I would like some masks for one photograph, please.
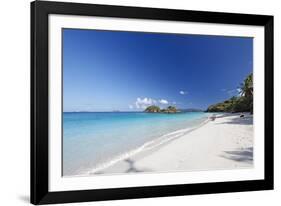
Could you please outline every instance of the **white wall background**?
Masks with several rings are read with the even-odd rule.
[[[15,0],[9,1],[1,1],[0,12],[0,205],[25,205],[29,204],[29,153],[30,148],[29,131],[30,59],[30,15],[29,0]],[[181,9],[214,11],[259,14],[269,14],[275,16],[275,99],[275,191],[270,191],[252,192],[191,196],[159,198],[113,201],[89,203],[77,203],[68,205],[79,205],[114,206],[125,205],[123,206],[135,205],[214,205],[218,206],[223,205],[264,205],[268,204],[277,205],[277,202],[281,202],[281,164],[280,160],[281,154],[281,129],[280,125],[281,121],[281,100],[281,74],[280,69],[281,63],[280,59],[281,51],[280,43],[281,39],[281,3],[277,0],[257,0],[253,1],[247,0],[171,0],[104,0],[81,0],[84,2],[89,2],[101,4],[113,4],[133,6],[152,7]]]

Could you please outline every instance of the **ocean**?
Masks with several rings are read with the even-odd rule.
[[[63,176],[84,175],[95,173],[102,169],[142,151],[152,149],[187,133],[205,122],[210,114],[202,112],[191,112],[171,114],[134,112],[63,112]]]

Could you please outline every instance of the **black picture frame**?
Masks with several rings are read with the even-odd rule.
[[[171,196],[202,194],[234,192],[262,190],[272,190],[274,185],[273,176],[274,171],[273,150],[273,42],[273,16],[241,14],[210,12],[147,8],[85,4],[56,2],[35,1],[31,3],[31,183],[31,203],[36,204],[65,203],[71,202],[92,201],[139,198]],[[48,187],[48,128],[49,122],[48,115],[49,111],[48,106],[48,81],[48,14],[56,14],[109,17],[179,21],[231,24],[244,25],[253,25],[264,26],[265,30],[265,48],[264,52],[265,58],[265,127],[264,168],[265,176],[264,180],[238,181],[210,183],[189,184],[141,187],[86,190],[53,192],[49,192]]]

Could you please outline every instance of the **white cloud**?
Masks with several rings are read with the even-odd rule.
[[[185,91],[182,91],[182,89],[179,93],[182,95],[185,95],[189,92]]]
[[[164,99],[160,99],[159,102],[161,104],[168,104],[169,102],[168,101]]]
[[[157,103],[157,101],[151,98],[148,98],[146,97],[142,99],[143,98],[138,97],[135,103],[137,109],[144,109],[148,107],[149,106],[153,105]]]
[[[133,105],[129,105],[129,108],[132,109],[135,107]]]

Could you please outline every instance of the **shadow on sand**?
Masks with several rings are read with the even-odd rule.
[[[127,164],[128,164],[128,168],[127,166],[125,170],[124,168],[124,171],[118,172],[111,172],[114,173],[129,173],[144,172],[149,172],[153,171],[149,169],[144,168],[146,169],[140,169],[135,166],[135,161],[131,159],[127,158],[129,159],[122,160],[124,161],[121,161]],[[92,175],[107,174],[107,172],[101,171],[97,171],[99,172],[89,173]]]
[[[229,124],[244,125],[252,125],[253,123],[253,117],[249,116],[247,118],[247,116],[245,117],[240,117],[234,118],[230,120],[219,123],[216,124]]]
[[[125,171],[126,173],[137,172],[149,172],[152,170],[146,169],[138,169],[135,165],[135,161],[134,161],[131,159],[126,159],[124,160],[127,164],[128,163],[129,168]]]
[[[247,147],[249,148],[234,150],[236,151],[225,151],[223,155],[220,155],[221,157],[235,161],[239,162],[243,162],[251,164],[253,163],[253,147]]]

